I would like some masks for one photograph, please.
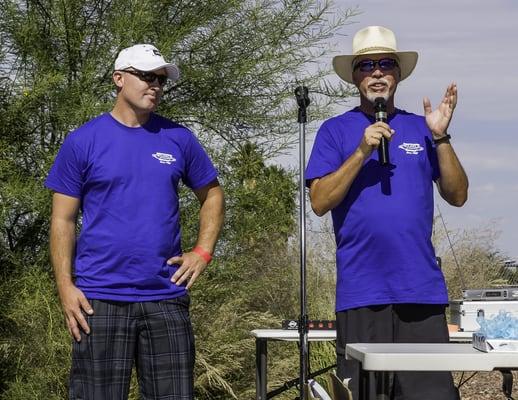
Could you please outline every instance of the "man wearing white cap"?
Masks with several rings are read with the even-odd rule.
[[[336,304],[338,377],[351,378],[350,385],[354,398],[358,399],[359,365],[344,359],[344,350],[347,343],[366,342],[447,342],[449,338],[445,316],[445,308],[448,302],[445,280],[436,259],[431,241],[433,218],[433,181],[441,196],[451,205],[462,206],[467,199],[468,180],[450,142],[451,137],[447,132],[457,100],[457,89],[454,83],[450,84],[438,108],[433,111],[428,97],[424,99],[424,117],[395,108],[394,96],[398,83],[410,75],[417,62],[417,52],[398,52],[393,32],[381,26],[370,26],[359,31],[353,38],[352,54],[334,57],[334,70],[344,80],[357,86],[360,96],[360,105],[348,112],[325,121],[318,131],[308,164],[306,175],[313,210],[320,216],[331,210],[337,246],[336,258],[337,268]],[[396,373],[389,393],[384,393],[392,399],[456,399],[458,395],[450,373],[419,372],[415,373]],[[389,160],[385,164],[376,150],[383,138],[387,139]],[[386,122],[375,119],[375,106],[377,102],[386,104]],[[372,386],[369,391],[372,398],[383,389]]]
[[[176,81],[179,77],[178,67],[166,61],[153,45],[140,44],[122,50],[116,59],[113,78],[117,91],[117,98],[112,112],[103,114],[86,123],[67,136],[48,175],[45,185],[54,192],[53,197],[50,238],[51,256],[59,294],[69,331],[73,337],[72,365],[70,380],[70,399],[93,400],[127,399],[132,368],[136,366],[142,399],[193,400],[194,338],[189,316],[189,299],[188,290],[210,262],[223,220],[223,193],[218,183],[216,171],[208,156],[190,130],[155,113],[167,80]],[[200,203],[198,240],[192,250],[181,252],[178,187],[180,179],[193,191]],[[81,233],[76,243],[76,222],[80,209],[82,216]]]

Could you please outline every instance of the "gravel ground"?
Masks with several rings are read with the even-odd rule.
[[[461,400],[507,400],[506,396],[502,393],[502,376],[500,372],[496,371],[494,372],[479,372],[472,378],[460,387]],[[512,394],[514,399],[518,399],[518,371],[513,371],[513,390]],[[458,386],[461,379],[462,373],[456,372],[453,374],[455,383]],[[473,374],[468,372],[464,374],[462,381],[468,378]]]

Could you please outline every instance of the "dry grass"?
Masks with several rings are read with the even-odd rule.
[[[491,372],[479,372],[470,380],[460,387],[461,399],[464,400],[495,400],[506,399],[506,397],[502,391],[502,377],[501,373],[497,371]],[[514,371],[513,374],[514,381],[513,390],[513,398],[518,398],[518,371]],[[460,381],[462,373],[456,371],[454,374],[455,383],[458,385]],[[468,378],[472,373],[464,373],[463,379]]]

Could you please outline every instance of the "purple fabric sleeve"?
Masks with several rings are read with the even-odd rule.
[[[65,140],[57,155],[54,163],[45,182],[45,186],[53,191],[74,197],[80,198],[83,184],[82,173],[84,162],[83,154],[77,147],[73,141],[73,135],[69,135]]]
[[[306,171],[306,184],[309,188],[312,179],[320,178],[336,171],[341,166],[344,161],[342,152],[343,144],[338,140],[339,136],[333,133],[328,123],[324,123],[317,133]]]
[[[217,173],[209,157],[197,139],[191,133],[189,142],[185,153],[186,163],[186,170],[182,180],[187,186],[194,190],[204,187],[213,181],[217,178]]]

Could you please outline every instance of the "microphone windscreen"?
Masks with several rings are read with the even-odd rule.
[[[377,97],[375,100],[375,110],[378,111],[385,111],[386,107],[385,100],[383,97]]]

